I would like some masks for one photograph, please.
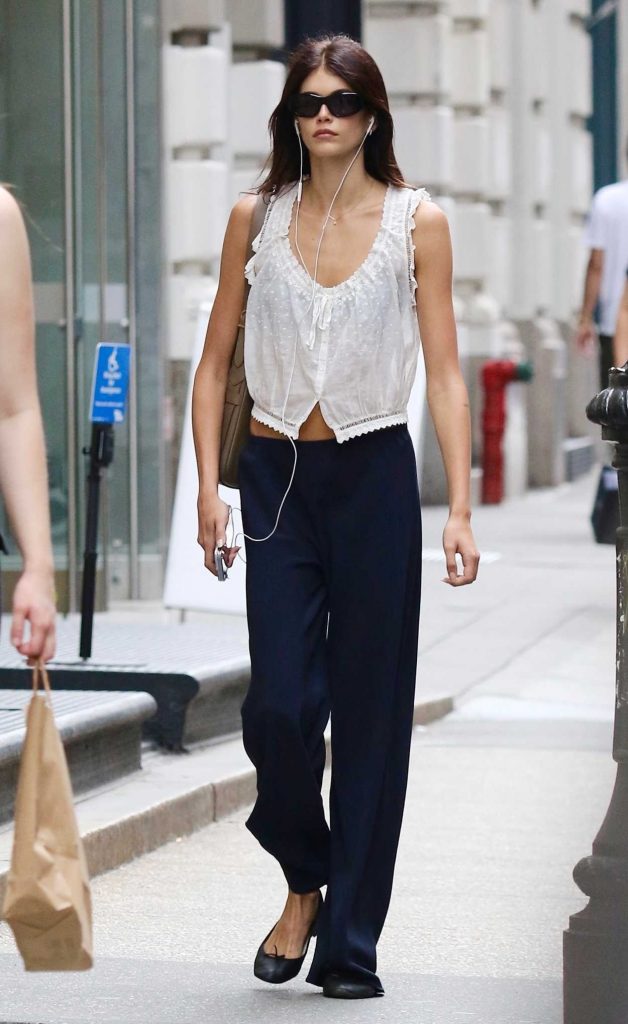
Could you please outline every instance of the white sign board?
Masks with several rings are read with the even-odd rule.
[[[197,542],[198,527],[197,512],[198,479],[192,432],[191,405],[193,378],[202,353],[207,325],[212,305],[206,302],[200,305],[194,348],[191,363],[175,495],[164,587],[164,606],[174,608],[245,614],[245,564],[238,556],[228,572],[228,578],[221,583],[204,565],[204,554]],[[219,496],[230,505],[240,507],[239,492],[219,485]],[[232,512],[237,528],[241,528],[241,520],[238,512]],[[242,545],[241,556],[246,557],[242,537],[235,542]],[[227,533],[227,541],[232,540],[231,520]]]
[[[204,554],[196,540],[198,531],[197,514],[198,481],[191,422],[191,397],[194,374],[201,356],[211,304],[205,303],[200,307],[193,355],[191,365],[178,471],[164,588],[164,606],[172,608],[221,612],[245,613],[245,563],[238,557],[228,572],[228,579],[220,583],[204,566]],[[408,407],[409,429],[417,454],[422,450],[421,442],[425,392],[425,372],[421,356],[415,381]],[[242,520],[239,512],[234,510],[241,505],[239,491],[219,486],[219,496],[234,508],[232,515],[236,530],[242,530]],[[242,546],[240,554],[246,558],[245,542],[241,535],[235,541]],[[226,539],[231,543],[232,525],[230,521]]]

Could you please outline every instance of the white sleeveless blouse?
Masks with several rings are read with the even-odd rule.
[[[288,236],[297,184],[271,199],[262,228],[253,243],[253,255],[246,265],[244,274],[251,285],[246,312],[245,353],[245,375],[253,401],[252,416],[264,424],[297,439],[299,428],[317,402],[338,443],[385,426],[407,423],[407,405],[416,371],[419,347],[414,274],[413,215],[422,199],[431,197],[425,188],[414,189],[388,185],[379,230],[367,257],[350,277],[332,288],[316,284],[312,303],[312,280],[292,251]],[[281,420],[285,402],[284,427]]]

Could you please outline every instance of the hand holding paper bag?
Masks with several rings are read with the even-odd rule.
[[[55,722],[47,672],[39,661],[33,670],[33,695],[27,711],[27,723],[18,781],[12,859],[2,913],[12,930],[27,971],[83,970],[92,967],[92,921],[91,898],[86,861],[76,819],[71,785],[64,748]],[[44,682],[45,694],[38,691],[40,677]]]

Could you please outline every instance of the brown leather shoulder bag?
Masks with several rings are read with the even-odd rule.
[[[238,465],[240,452],[249,434],[249,420],[253,403],[246,384],[244,360],[245,330],[245,317],[250,285],[245,281],[244,304],[237,331],[226,388],[221,431],[219,470],[219,480],[222,485],[234,488],[238,488]],[[253,212],[247,247],[247,262],[253,254],[252,243],[261,229],[268,206],[267,202],[263,196],[259,195]]]

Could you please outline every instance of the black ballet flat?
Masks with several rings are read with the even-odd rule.
[[[349,999],[366,998],[384,995],[384,990],[366,981],[359,980],[346,973],[333,971],[325,975],[323,982],[323,995],[329,997]]]
[[[319,891],[319,904],[311,926],[306,935],[301,956],[288,958],[283,954],[269,954],[264,951],[264,945],[276,925],[271,929],[258,948],[254,963],[254,975],[261,980],[275,984],[279,984],[294,978],[300,971],[307,953],[311,938],[316,935],[318,919],[323,902],[322,895]]]

